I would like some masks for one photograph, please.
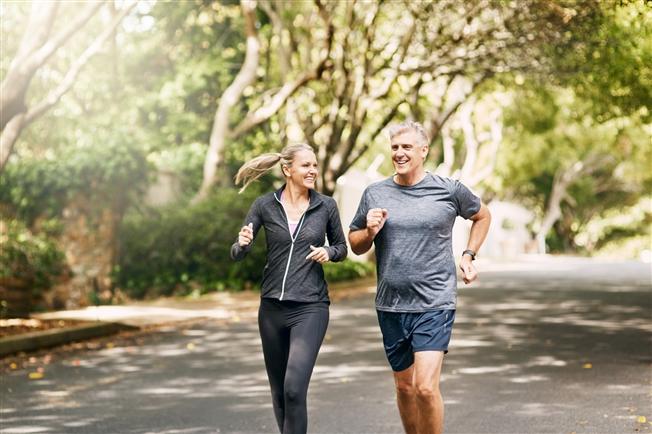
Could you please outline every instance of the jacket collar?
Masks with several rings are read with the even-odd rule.
[[[323,202],[322,195],[317,192],[313,189],[309,189],[309,206],[306,211],[316,208],[318,206]],[[280,204],[281,194],[286,187],[287,184],[283,184],[274,194],[275,197]]]

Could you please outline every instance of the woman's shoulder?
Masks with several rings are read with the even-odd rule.
[[[272,204],[275,200],[274,196],[274,192],[269,192],[261,195],[255,198],[251,205],[251,208],[256,209],[264,209]]]
[[[329,207],[336,206],[336,202],[334,198],[332,197],[316,191],[317,190],[313,190],[314,197],[315,198],[310,200],[315,200],[322,202]]]

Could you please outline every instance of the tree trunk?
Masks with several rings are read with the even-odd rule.
[[[58,8],[58,2],[32,2],[29,19],[18,50],[10,65],[5,78],[0,85],[0,128],[3,132],[8,123],[18,115],[26,111],[25,97],[31,81],[39,66],[35,61],[33,54],[47,42]]]
[[[0,122],[2,126],[0,137],[0,173],[3,170],[22,131],[32,122],[41,116],[58,102],[62,96],[71,89],[78,74],[92,56],[98,52],[102,45],[115,30],[124,17],[136,5],[135,1],[124,7],[107,28],[95,39],[72,65],[59,86],[33,108],[29,109],[25,101],[25,96],[35,73],[71,36],[87,23],[102,5],[102,2],[90,3],[70,24],[57,34],[50,38],[49,34],[55,17],[58,3],[54,2],[34,2],[28,25],[17,54],[11,64],[7,75],[0,86]]]
[[[225,144],[230,132],[229,121],[229,115],[231,110],[237,103],[245,88],[254,81],[259,61],[260,44],[256,28],[255,19],[256,2],[252,0],[241,0],[241,7],[245,21],[246,49],[245,59],[240,70],[232,82],[222,95],[215,114],[208,149],[205,160],[203,174],[203,180],[197,195],[193,198],[193,202],[198,202],[206,198],[217,179],[216,175],[224,160]]]
[[[568,185],[564,180],[562,175],[561,179],[556,179],[553,186],[548,202],[545,214],[540,227],[536,234],[537,251],[542,254],[546,254],[546,245],[545,240],[547,233],[551,230],[555,223],[561,216],[561,203],[567,192]]]
[[[559,169],[555,175],[552,188],[544,216],[540,227],[535,236],[537,244],[537,252],[545,255],[546,251],[545,237],[557,221],[562,216],[561,207],[561,202],[567,195],[568,188],[577,178],[581,174],[585,168],[584,162],[579,161],[568,168],[564,169]]]
[[[245,19],[245,27],[247,38],[247,48],[243,65],[232,83],[225,91],[221,98],[216,112],[208,150],[205,159],[202,183],[198,192],[193,199],[193,203],[199,202],[207,197],[211,189],[220,179],[220,170],[223,166],[227,140],[234,139],[238,137],[267,120],[281,109],[295,92],[309,81],[320,78],[325,70],[329,68],[328,61],[333,40],[334,27],[323,5],[317,0],[316,1],[320,16],[326,24],[328,29],[324,50],[316,66],[310,67],[292,81],[286,83],[257,109],[249,112],[241,122],[232,129],[229,124],[229,117],[231,109],[236,105],[244,90],[254,80],[259,61],[260,45],[255,24],[255,14],[256,2],[251,0],[240,0]]]

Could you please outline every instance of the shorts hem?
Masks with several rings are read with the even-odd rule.
[[[424,309],[414,310],[395,309],[383,307],[376,306],[376,310],[378,311],[390,313],[421,313],[441,311],[456,311],[456,306],[450,307],[437,307]]]
[[[449,348],[420,348],[418,349],[413,349],[413,353],[420,352],[431,351],[442,352],[445,354],[447,354],[449,350],[447,349]]]
[[[405,370],[411,367],[414,363],[414,361],[411,362],[413,363],[411,363],[406,366],[399,369],[397,369],[393,366],[390,363],[390,366],[393,372],[400,372]]]

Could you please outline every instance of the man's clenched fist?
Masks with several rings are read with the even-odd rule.
[[[366,217],[367,221],[367,230],[372,237],[375,237],[380,231],[383,227],[387,219],[388,215],[387,209],[382,208],[374,208],[369,210]]]

